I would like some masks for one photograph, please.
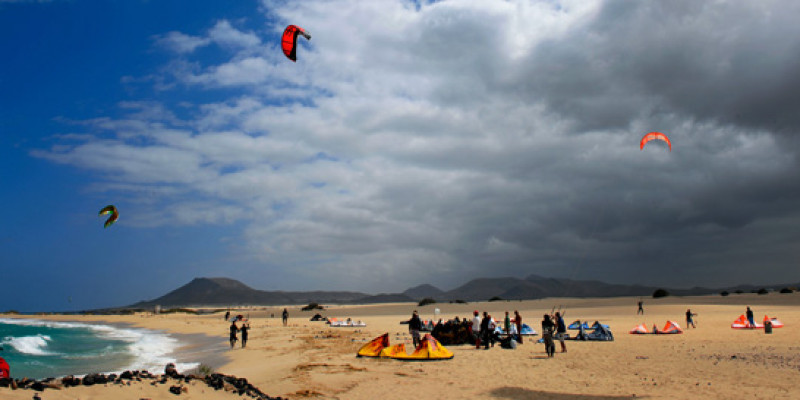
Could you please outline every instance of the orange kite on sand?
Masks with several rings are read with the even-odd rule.
[[[453,353],[444,347],[434,338],[430,334],[426,334],[419,345],[412,354],[407,354],[405,348],[405,344],[400,344],[392,346],[389,345],[389,334],[387,333],[374,339],[360,348],[357,354],[358,357],[376,357],[388,358],[407,361],[426,361],[450,359],[454,357]]]

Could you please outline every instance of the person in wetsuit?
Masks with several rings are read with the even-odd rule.
[[[230,331],[229,339],[231,348],[233,348],[235,344],[238,340],[237,333],[239,330],[234,320],[231,325],[229,329]]]

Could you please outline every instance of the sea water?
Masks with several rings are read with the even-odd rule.
[[[155,374],[163,371],[167,363],[174,362],[180,372],[197,367],[200,363],[192,362],[177,363],[174,353],[181,344],[177,339],[163,332],[98,324],[70,322],[59,322],[24,319],[0,318],[0,356],[6,360],[11,368],[11,376],[15,378],[27,377],[37,379],[94,373],[103,373],[120,372],[126,370],[147,370]]]

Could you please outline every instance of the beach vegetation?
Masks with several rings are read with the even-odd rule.
[[[450,303],[461,304],[468,304],[465,300],[459,299],[455,299],[457,300],[451,300]]]
[[[744,293],[744,291],[740,289],[736,290],[735,291],[736,294],[740,294]]]
[[[300,310],[303,311],[308,311],[317,309],[322,310],[324,310],[324,307],[321,305],[315,302],[312,302],[305,306]]]
[[[201,363],[197,368],[198,374],[203,376],[206,377],[211,375],[215,372],[214,368],[206,364]]]
[[[436,300],[432,298],[423,298],[418,304],[418,306],[423,306],[436,303]]]
[[[757,292],[757,294],[762,295],[768,294],[770,292],[765,288],[760,288]]]
[[[167,314],[182,313],[198,315],[198,311],[193,309],[181,308],[172,308],[170,309],[162,310],[161,309],[160,314]]]
[[[780,290],[780,293],[785,294],[793,293],[794,291],[793,289],[788,287],[785,287]]]
[[[719,294],[724,297],[724,296],[728,296],[729,294],[729,292],[727,291],[723,291]]]
[[[498,296],[495,296],[491,298],[487,301],[492,302],[496,301],[500,301],[504,300],[502,298]]]
[[[665,297],[669,296],[669,292],[667,290],[659,288],[660,289],[655,290],[652,295],[653,298],[658,298]]]

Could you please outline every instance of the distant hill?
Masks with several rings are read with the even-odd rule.
[[[412,302],[416,301],[416,300],[404,294],[379,294],[377,295],[364,297],[353,301],[353,303],[362,304],[392,303],[397,303]]]
[[[508,300],[536,299],[550,297],[605,297],[628,296],[651,296],[657,287],[635,285],[611,284],[594,280],[588,281],[542,277],[535,274],[524,279],[511,277],[499,278],[481,278],[472,280],[450,291],[443,291],[429,284],[425,284],[410,288],[402,293],[393,293],[373,295],[359,292],[337,291],[309,291],[305,292],[265,291],[254,289],[236,280],[227,278],[196,278],[187,284],[156,299],[140,302],[123,308],[151,308],[156,305],[166,308],[208,306],[226,307],[237,305],[271,305],[321,303],[353,303],[358,304],[400,302],[415,302],[428,297],[441,301],[463,300],[468,301],[485,301],[495,297]],[[749,292],[762,287],[775,290],[785,287],[800,287],[799,284],[757,286],[751,285],[744,285],[723,289],[714,289],[698,287],[689,289],[675,289],[665,288],[670,294],[679,296],[713,294],[726,290],[732,293],[738,290]]]
[[[165,295],[155,299],[134,304],[125,308],[150,308],[156,305],[164,307],[209,306],[254,305],[304,304],[312,302],[343,303],[352,302],[369,296],[368,294],[356,292],[335,292],[321,291],[299,292],[267,291],[256,290],[236,280],[225,278],[196,278],[187,284]]]
[[[420,300],[426,298],[440,299],[444,293],[444,291],[429,284],[424,284],[408,289],[402,293],[404,295],[412,299],[416,300]]]

